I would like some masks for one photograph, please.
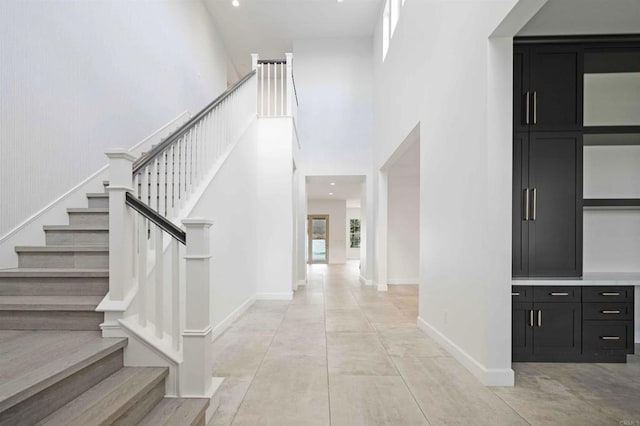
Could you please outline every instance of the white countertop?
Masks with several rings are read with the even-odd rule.
[[[640,286],[640,272],[585,272],[582,278],[524,278],[512,280],[512,285],[535,286],[626,286]]]

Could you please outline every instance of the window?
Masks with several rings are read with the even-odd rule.
[[[384,8],[383,16],[382,31],[382,38],[383,58],[383,62],[389,47],[390,35],[390,3],[389,5],[390,0],[386,0]]]
[[[360,248],[360,229],[361,225],[360,223],[360,219],[350,219],[350,248]]]
[[[401,7],[400,0],[391,0],[390,21],[390,37],[392,37],[397,24],[399,18],[400,8]]]

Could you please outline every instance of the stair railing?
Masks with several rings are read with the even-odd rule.
[[[285,53],[285,59],[269,59],[263,60],[256,54],[252,55],[252,64],[253,68],[257,73],[258,96],[257,103],[258,114],[262,117],[292,117],[297,118],[298,101],[297,92],[293,75],[293,55],[290,53]]]
[[[198,218],[185,218],[194,194],[215,172],[215,165],[221,161],[256,115],[256,74],[254,70],[226,91],[159,144],[136,160],[123,148],[106,153],[110,160],[109,207],[109,292],[99,309],[105,311],[105,322],[102,326],[104,336],[117,336],[125,328],[172,360],[178,366],[176,394],[183,396],[207,396],[212,387],[210,342],[212,330],[210,288],[210,221]],[[182,230],[176,223],[181,223],[187,231]]]

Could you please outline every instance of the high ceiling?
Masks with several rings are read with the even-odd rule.
[[[308,200],[344,200],[354,202],[361,199],[362,186],[365,181],[365,176],[308,176],[306,179],[306,194]],[[352,205],[355,207],[357,203]],[[336,185],[331,185],[332,182]]]
[[[230,58],[240,75],[250,72],[250,53],[258,53],[262,58],[269,59],[285,58],[283,53],[292,51],[293,40],[315,38],[331,38],[364,37],[372,35],[382,6],[382,0],[345,0],[340,3],[336,0],[239,0],[240,6],[236,8],[232,6],[231,0],[205,0],[205,4],[212,15],[215,23],[228,50]]]
[[[518,35],[523,36],[548,35],[608,34],[636,33],[640,31],[640,0],[549,0],[539,11],[522,29]]]

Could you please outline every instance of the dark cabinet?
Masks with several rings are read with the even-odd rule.
[[[580,287],[572,287],[568,289],[544,287],[515,286],[512,293],[519,293],[523,294],[528,292],[533,295],[531,302],[517,302],[512,304],[512,353],[513,361],[568,361],[580,355],[581,349],[581,319]],[[570,302],[577,298],[577,302]]]
[[[532,45],[528,46],[519,46],[514,49],[514,131],[530,131],[579,130],[582,126],[582,56],[579,51],[579,47],[575,45]]]
[[[579,277],[582,273],[582,137],[580,132],[531,132],[515,134],[513,152],[513,171],[512,272],[514,277]]]
[[[634,352],[633,287],[550,286],[512,286],[512,361],[517,362],[626,362],[626,355]]]

